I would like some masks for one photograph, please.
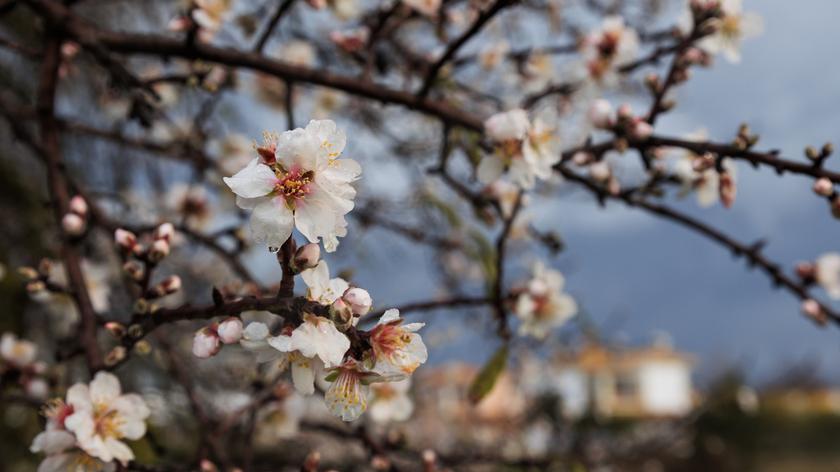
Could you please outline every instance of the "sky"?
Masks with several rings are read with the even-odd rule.
[[[650,343],[657,332],[669,333],[675,348],[697,354],[697,379],[708,379],[734,364],[743,368],[754,383],[761,383],[786,368],[805,362],[816,364],[823,376],[840,384],[840,332],[835,328],[820,329],[799,314],[799,301],[787,292],[774,290],[764,273],[748,270],[742,260],[735,260],[725,249],[682,227],[621,205],[611,205],[601,211],[584,192],[573,192],[540,213],[541,222],[561,233],[569,249],[553,264],[565,273],[568,288],[588,314],[611,338],[632,344]],[[745,1],[745,8],[762,14],[765,33],[744,43],[742,63],[732,65],[720,58],[711,70],[696,69],[694,79],[677,90],[678,109],[660,119],[656,129],[659,133],[679,136],[704,127],[713,140],[730,141],[742,121],[762,136],[758,149],[780,149],[786,158],[803,159],[802,150],[808,144],[817,145],[840,138],[840,116],[836,108],[840,100],[840,63],[833,48],[840,42],[840,33],[834,20],[840,16],[840,3],[830,0],[793,4],[783,0]],[[830,217],[826,204],[811,193],[811,180],[788,175],[783,178],[739,164],[739,197],[733,209],[700,209],[692,198],[669,204],[707,221],[746,242],[767,238],[766,254],[790,270],[795,261],[812,259],[829,250],[840,250],[840,223]],[[377,289],[396,302],[417,299],[424,286],[424,256],[393,249],[393,254],[380,254],[382,258],[399,257],[413,268],[417,275],[398,278],[375,276]],[[433,362],[453,358],[481,362],[497,344],[490,333],[480,330],[469,339],[432,354]]]

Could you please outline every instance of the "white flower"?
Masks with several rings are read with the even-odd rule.
[[[231,5],[231,0],[194,0],[195,9],[192,12],[192,19],[199,27],[202,41],[207,42],[211,40],[228,16]]]
[[[425,323],[410,323],[403,326],[398,309],[389,309],[382,316],[375,327],[370,330],[369,342],[373,351],[372,366],[371,371],[392,379],[404,378],[413,373],[420,364],[426,362],[428,355],[427,349],[420,335],[416,333]]]
[[[398,422],[407,420],[413,412],[414,406],[412,400],[408,394],[411,383],[410,377],[399,381],[376,383],[371,385],[371,389],[372,397],[370,401],[369,413],[372,420],[378,423]]]
[[[37,347],[33,342],[22,339],[18,339],[16,335],[12,333],[4,333],[0,339],[0,358],[18,369],[23,369],[32,365],[35,361],[37,354]]]
[[[328,410],[335,416],[346,422],[357,420],[367,408],[367,397],[369,388],[367,384],[373,381],[381,381],[382,379],[374,374],[363,370],[360,363],[351,358],[327,375],[326,379],[332,382],[324,397]]]
[[[517,186],[505,180],[499,179],[486,186],[483,193],[492,198],[498,202],[504,218],[510,218],[513,212],[517,199],[520,198],[520,188]],[[526,199],[527,195],[522,195],[521,198]]]
[[[43,453],[47,456],[38,466],[37,472],[65,472],[69,471],[80,472],[110,472],[116,470],[116,465],[112,462],[106,463],[83,452],[74,448],[76,444],[76,437],[71,433],[62,429],[51,429],[46,430],[40,433],[35,437],[30,447],[30,451],[34,453]]]
[[[237,203],[241,208],[252,210],[251,227],[256,240],[278,248],[288,239],[295,227],[311,242],[316,243],[321,239],[328,253],[334,251],[338,243],[337,237],[346,235],[347,222],[343,217],[353,208],[356,192],[351,183],[359,178],[361,170],[356,160],[338,159],[345,145],[345,136],[331,120],[310,121],[305,129],[300,128],[284,132],[275,143],[275,161],[255,158],[247,166],[232,177],[224,178],[225,182],[237,196]]]
[[[603,21],[600,27],[590,32],[584,40],[582,53],[584,58],[589,76],[597,82],[610,82],[616,79],[615,73],[617,68],[630,62],[636,58],[639,47],[639,39],[635,30],[626,26],[623,18],[619,16],[607,16]]]
[[[298,432],[300,420],[305,412],[305,399],[298,394],[293,393],[279,401],[273,402],[260,410],[257,423],[258,423],[256,435],[259,441],[269,444],[275,444],[278,439],[284,439],[292,437]]]
[[[741,59],[740,49],[742,40],[760,35],[763,30],[763,20],[761,16],[752,12],[743,12],[742,0],[721,0],[720,4],[723,17],[713,20],[716,28],[714,33],[700,40],[698,46],[710,54],[716,54],[721,53],[730,63],[738,63]]]
[[[329,278],[329,268],[326,261],[322,260],[313,268],[305,270],[301,272],[301,276],[308,288],[307,296],[310,300],[315,301],[323,305],[330,305],[345,293],[349,289],[349,284],[342,278]]]
[[[224,139],[217,141],[212,141],[211,146],[217,155],[216,159],[219,163],[219,167],[222,172],[226,174],[233,174],[247,165],[253,159],[254,153],[254,143],[247,136],[237,133],[228,134]]]
[[[698,204],[702,207],[710,207],[720,200],[720,176],[714,165],[699,171],[695,169],[695,163],[699,160],[704,158],[687,149],[677,149],[674,154],[676,158],[672,166],[672,173],[679,179],[683,186],[681,192],[682,196],[695,190]],[[736,168],[731,159],[725,158],[722,163],[722,167],[732,180],[733,184],[737,175]],[[693,133],[688,134],[685,139],[691,141],[703,141],[707,139],[707,134],[705,130],[701,129]]]
[[[307,67],[314,65],[316,60],[316,53],[315,49],[310,42],[303,40],[293,40],[283,44],[277,54],[283,61],[293,65]]]
[[[531,279],[524,290],[518,297],[515,304],[514,311],[520,320],[519,335],[530,335],[539,339],[545,338],[551,329],[562,325],[577,313],[577,305],[574,299],[562,291],[564,284],[562,273],[546,268],[540,261],[533,266]]]
[[[510,46],[508,42],[504,40],[500,40],[492,43],[479,54],[479,63],[484,70],[492,70],[500,64],[510,50]]]
[[[190,185],[180,182],[171,186],[164,197],[166,207],[174,212],[180,217],[199,228],[203,227],[210,219],[211,214],[208,199],[207,191],[205,187],[198,185]]]
[[[817,258],[815,265],[816,272],[815,277],[818,284],[823,287],[829,296],[834,299],[840,299],[840,254],[834,252],[824,254]]]
[[[134,459],[133,451],[121,439],[138,440],[146,433],[145,419],[151,414],[141,396],[134,394],[121,394],[120,382],[114,375],[104,372],[98,372],[89,386],[79,383],[72,386],[67,393],[67,404],[73,408],[73,413],[65,419],[64,424],[67,430],[75,434],[78,446],[88,454],[105,462],[118,461],[123,465]]]
[[[299,393],[307,395],[314,393],[314,382],[316,373],[324,366],[329,368],[341,364],[345,354],[350,347],[350,341],[345,335],[336,329],[334,323],[326,318],[305,314],[303,323],[293,330],[287,328],[282,334],[271,337],[266,324],[254,322],[248,325],[240,342],[245,348],[257,352],[258,362],[280,358],[284,362],[289,364],[294,386]]]
[[[532,126],[525,111],[521,109],[514,109],[509,111],[496,114],[485,121],[484,126],[487,136],[495,145],[495,152],[482,158],[477,169],[477,177],[481,183],[490,184],[499,179],[506,171],[512,180],[522,188],[528,189],[533,187],[536,179],[549,179],[552,175],[552,168],[562,157],[557,150],[557,141],[554,136],[554,130],[546,125],[541,119],[537,119]]]

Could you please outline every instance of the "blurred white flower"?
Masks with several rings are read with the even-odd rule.
[[[387,382],[375,383],[371,385],[371,395],[369,413],[373,421],[379,423],[399,422],[407,420],[412,414],[414,409],[414,405],[412,400],[408,393],[411,385],[410,377],[396,382]]]
[[[623,18],[619,16],[609,16],[604,18],[600,27],[593,30],[587,35],[582,44],[582,52],[586,65],[588,76],[598,83],[611,83],[617,78],[616,71],[620,66],[625,65],[634,60],[638,54],[639,44],[639,38],[635,30],[626,26]]]
[[[346,235],[346,221],[343,216],[353,209],[356,192],[351,183],[359,178],[361,170],[357,162],[350,159],[339,159],[346,140],[344,133],[330,120],[310,121],[305,129],[300,128],[284,132],[273,145],[274,156],[253,159],[247,166],[232,177],[223,178],[225,182],[237,196],[237,205],[244,209],[252,210],[251,227],[256,240],[278,248],[288,239],[295,227],[311,242],[316,243],[322,239],[327,252],[333,252],[338,244],[338,237]]]
[[[0,339],[0,357],[5,362],[13,366],[18,369],[26,369],[36,362],[37,351],[37,347],[33,342],[23,339],[19,339],[14,333],[4,333]]]
[[[343,278],[330,278],[328,263],[322,259],[314,268],[305,270],[301,272],[301,276],[308,288],[307,297],[310,300],[315,301],[323,305],[330,305],[345,293],[349,289],[349,285]]]
[[[564,278],[560,272],[548,268],[541,262],[537,262],[532,269],[532,277],[522,292],[516,299],[514,310],[516,316],[520,319],[519,334],[524,336],[529,335],[539,339],[544,339],[551,330],[564,324],[577,313],[577,304],[571,296],[563,292]]]
[[[840,254],[835,252],[831,252],[822,255],[817,258],[815,262],[815,277],[818,284],[823,287],[828,295],[833,299],[840,299]]]
[[[487,136],[495,145],[495,152],[482,158],[477,169],[477,177],[481,183],[490,184],[497,180],[506,172],[514,183],[527,190],[533,187],[536,179],[549,179],[552,175],[552,168],[562,157],[557,149],[558,141],[555,137],[554,129],[548,127],[542,119],[536,119],[532,126],[524,109],[514,109],[504,112],[495,114],[485,121],[484,126]]]

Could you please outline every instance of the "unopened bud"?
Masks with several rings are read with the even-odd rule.
[[[105,328],[108,332],[110,334],[114,337],[118,339],[122,338],[126,333],[126,329],[122,324],[117,322],[112,321],[105,323]]]
[[[72,198],[69,203],[69,211],[77,214],[82,217],[86,216],[88,210],[88,206],[85,200],[81,196],[77,195]]]
[[[653,133],[653,127],[647,122],[643,120],[637,120],[634,124],[631,130],[631,134],[634,139],[643,141],[648,139]]]
[[[243,323],[239,318],[231,317],[219,323],[217,330],[216,329],[218,336],[223,343],[226,344],[238,343],[242,337],[243,327]]]
[[[385,471],[391,469],[391,463],[389,459],[383,455],[377,454],[372,457],[370,463],[372,469],[379,471]]]
[[[819,159],[820,158],[820,154],[817,150],[817,149],[812,146],[807,146],[805,149],[805,154],[808,159],[815,161]]]
[[[646,86],[654,93],[658,92],[660,85],[660,81],[659,76],[655,73],[648,73],[645,77],[644,81]]]
[[[621,187],[620,182],[614,176],[609,178],[607,185],[607,190],[610,194],[614,196],[618,196],[621,191]]]
[[[208,358],[217,354],[221,348],[220,340],[217,334],[209,328],[203,328],[195,333],[193,341],[192,352],[197,358]]]
[[[148,341],[144,340],[139,340],[134,346],[134,350],[137,354],[142,355],[148,355],[152,349],[151,345]]]
[[[137,244],[137,237],[131,232],[120,228],[115,231],[115,241],[119,248],[127,252],[131,252]]]
[[[115,365],[125,359],[126,355],[126,348],[123,346],[116,346],[107,354],[104,361],[106,366],[110,367]]]
[[[630,105],[625,103],[620,106],[617,111],[617,116],[619,120],[627,120],[633,117],[632,109]]]
[[[26,284],[26,290],[31,296],[35,296],[40,295],[44,293],[46,289],[45,283],[39,280],[34,280]]]
[[[71,236],[79,236],[83,234],[86,228],[86,224],[84,218],[75,213],[68,213],[63,216],[61,224],[64,232]]]
[[[41,400],[46,399],[49,395],[49,385],[47,381],[40,377],[35,377],[25,382],[24,389],[27,395],[30,397]]]
[[[309,243],[297,249],[293,259],[294,268],[299,272],[308,269],[314,268],[318,263],[320,256],[320,246],[316,243]]]
[[[176,275],[173,275],[166,278],[155,286],[150,290],[152,298],[162,297],[176,292],[180,290],[182,285],[180,277]]]
[[[368,291],[358,287],[348,288],[342,296],[343,300],[348,304],[353,314],[359,316],[364,316],[370,311],[372,304],[372,299]]]
[[[135,301],[133,308],[133,312],[136,314],[146,314],[150,312],[151,306],[149,302],[144,298],[140,298]]]
[[[588,117],[593,126],[602,129],[607,129],[613,126],[613,115],[614,113],[611,105],[606,99],[596,99],[589,108]]]
[[[303,464],[302,469],[305,472],[317,472],[320,462],[321,458],[321,454],[317,451],[312,451],[307,455]]]
[[[801,310],[803,314],[810,318],[819,325],[824,326],[828,320],[826,315],[821,307],[818,302],[812,299],[807,299],[802,302],[801,306]]]
[[[590,153],[582,151],[579,151],[574,154],[572,158],[573,163],[578,166],[584,166],[588,164],[594,160],[594,156]]]
[[[143,336],[143,327],[139,324],[135,323],[130,325],[127,330],[128,336],[134,339],[137,339]]]
[[[51,260],[47,258],[44,258],[39,261],[38,270],[41,275],[45,277],[49,277],[52,271],[52,265],[53,265]]]
[[[123,269],[130,278],[136,281],[142,281],[145,272],[142,264],[137,261],[132,260],[127,262],[123,265]]]
[[[833,153],[834,147],[833,149],[833,144],[829,142],[828,142],[823,145],[821,152],[823,157],[827,157],[831,155]]]
[[[827,178],[823,177],[816,180],[813,186],[813,191],[818,195],[827,197],[832,195],[834,191],[833,183]]]
[[[337,298],[331,305],[329,309],[330,316],[338,329],[343,330],[351,326],[353,322],[353,313],[350,307],[342,298]]]
[[[164,258],[169,255],[170,251],[170,245],[167,239],[156,239],[152,244],[149,250],[148,257],[150,261],[155,263],[160,262]]]
[[[733,205],[736,197],[737,188],[734,180],[730,173],[721,171],[720,176],[719,193],[721,201],[724,207],[729,208]]]
[[[589,166],[589,173],[591,178],[599,182],[606,182],[610,178],[611,174],[611,170],[609,165],[604,161],[599,161],[594,163]]]
[[[170,223],[167,222],[162,224],[157,227],[154,234],[154,238],[157,240],[164,240],[169,243],[174,236],[175,232],[174,226]]]
[[[835,196],[832,200],[830,205],[832,214],[834,217],[840,219],[840,196]]]
[[[799,262],[796,266],[795,270],[798,277],[807,282],[811,282],[815,281],[816,277],[816,267],[814,263],[810,262]]]

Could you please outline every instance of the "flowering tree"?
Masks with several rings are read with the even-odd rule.
[[[807,177],[835,215],[840,214],[839,175],[822,167],[832,147],[807,148],[805,161],[763,149],[746,124],[729,137],[714,139],[695,133],[680,137],[657,133],[656,121],[675,107],[671,90],[685,85],[695,67],[710,67],[716,59],[738,62],[740,41],[759,31],[761,22],[736,0],[692,0],[676,18],[655,1],[598,2],[410,0],[366,3],[360,0],[127,2],[13,0],[2,2],[5,86],[0,111],[17,146],[3,169],[23,196],[46,188],[52,225],[36,227],[37,206],[20,199],[17,210],[30,250],[5,254],[37,308],[2,338],[1,387],[5,399],[39,408],[46,423],[30,446],[43,460],[38,470],[275,470],[287,466],[318,471],[320,451],[309,442],[302,454],[254,456],[255,434],[272,424],[275,440],[315,429],[342,443],[362,443],[366,454],[342,456],[338,468],[359,460],[387,469],[454,466],[464,461],[502,463],[506,457],[441,454],[370,432],[369,422],[411,421],[410,378],[428,357],[420,323],[402,318],[434,310],[474,312],[502,346],[472,382],[470,397],[477,402],[492,390],[512,346],[535,346],[577,314],[578,307],[546,253],[560,250],[560,239],[529,224],[528,207],[567,195],[557,189],[574,188],[591,195],[597,203],[620,202],[700,233],[764,272],[775,285],[801,300],[803,313],[820,325],[840,321],[840,314],[811,294],[816,283],[832,298],[840,297],[840,255],[802,255],[811,261],[788,270],[766,257],[759,243],[744,243],[667,204],[677,195],[695,194],[701,206],[736,204],[737,174],[753,166]],[[346,265],[367,263],[389,278],[403,278],[413,267],[365,255],[365,242],[357,235],[377,229],[425,248],[437,261],[439,291],[412,293],[411,303],[395,308],[376,306],[371,295],[388,298],[375,287],[355,285],[351,272],[332,273],[322,251]],[[185,417],[195,439],[154,440],[147,428],[175,428]],[[309,419],[309,398],[350,426]],[[641,112],[621,103],[631,94],[649,103]],[[535,259],[528,276],[512,253]],[[545,466],[558,459],[550,454],[533,460]],[[257,142],[252,128],[266,129]],[[667,22],[657,30],[640,26]],[[173,403],[183,394],[185,409]]]

